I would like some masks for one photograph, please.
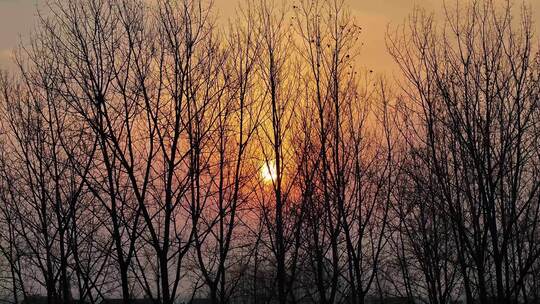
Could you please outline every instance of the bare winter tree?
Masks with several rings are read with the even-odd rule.
[[[386,241],[385,234],[395,173],[398,169],[392,155],[394,141],[391,131],[392,118],[388,106],[387,87],[382,83],[375,88],[367,75],[358,74],[355,61],[358,57],[358,42],[361,29],[350,15],[343,1],[303,1],[295,10],[301,42],[299,53],[303,55],[307,67],[305,71],[306,91],[306,122],[313,122],[303,127],[310,132],[305,135],[312,154],[303,164],[305,188],[302,192],[306,195],[310,236],[303,241],[308,244],[306,251],[310,256],[316,294],[313,302],[324,303],[333,303],[337,301],[347,301],[353,303],[362,303],[375,281],[381,262]],[[369,128],[377,126],[383,132],[370,132]],[[363,78],[367,79],[361,88],[359,81]]]
[[[94,225],[85,218],[88,204],[85,193],[84,176],[88,173],[94,149],[92,139],[81,124],[67,113],[67,105],[56,90],[57,80],[53,75],[58,66],[49,59],[50,54],[42,49],[38,52],[31,52],[42,45],[35,43],[24,51],[28,62],[18,61],[22,77],[20,81],[12,83],[10,88],[4,88],[2,102],[3,116],[9,159],[5,159],[4,176],[6,184],[4,190],[11,202],[6,202],[11,209],[9,221],[18,221],[16,226],[18,237],[22,238],[27,249],[27,261],[34,269],[26,268],[25,273],[38,282],[44,287],[49,302],[60,302],[67,303],[72,301],[72,286],[76,272],[73,266],[73,256],[79,256],[79,249],[75,235],[81,237],[95,234]],[[89,290],[79,284],[79,293],[84,294]],[[74,154],[79,158],[76,164],[72,160]],[[73,142],[80,142],[77,146]],[[69,142],[67,138],[74,140]]]
[[[98,144],[95,177],[85,179],[88,186],[107,211],[110,219],[108,223],[121,280],[122,297],[127,304],[135,291],[129,272],[146,295],[164,303],[171,303],[176,299],[181,279],[187,274],[182,269],[182,262],[192,244],[203,201],[209,194],[204,192],[202,172],[208,169],[209,155],[206,151],[217,114],[213,106],[221,92],[214,90],[216,70],[208,67],[222,64],[212,32],[212,25],[208,10],[199,1],[161,2],[151,6],[135,1],[89,1],[81,4],[59,1],[50,5],[51,17],[42,19],[44,48],[54,49],[55,57],[50,59],[59,66],[54,75],[59,83],[58,88],[76,116],[83,120],[94,133]]]
[[[437,269],[421,269],[426,276],[435,270],[433,281],[448,284],[448,272],[439,268],[450,267],[441,259],[449,259],[459,271],[467,302],[502,303],[528,301],[531,290],[527,290],[525,282],[536,276],[532,271],[539,254],[537,243],[538,211],[538,146],[537,127],[539,86],[537,52],[533,38],[530,13],[526,8],[516,15],[508,2],[498,9],[492,0],[472,3],[463,9],[448,9],[444,26],[438,26],[430,16],[417,12],[396,36],[389,40],[389,49],[401,68],[408,82],[405,89],[412,129],[408,141],[415,159],[422,163],[416,174],[425,173],[423,188],[416,192],[420,199],[427,192],[427,201],[419,201],[416,205],[431,204],[441,213],[420,214],[425,206],[414,207],[412,218],[424,219],[415,225],[415,229],[430,233],[441,232],[439,241],[431,236],[419,253],[419,262],[437,259]],[[448,302],[447,291],[429,288],[429,296],[433,303]],[[453,253],[444,248],[450,235],[455,249]],[[449,224],[438,221],[442,217],[449,219]],[[444,257],[437,257],[437,253],[447,252]],[[428,250],[429,246],[435,246],[434,251]]]
[[[2,286],[12,297],[14,303],[18,303],[21,298],[24,299],[26,295],[25,285],[23,280],[21,263],[25,254],[24,243],[18,239],[18,226],[20,222],[16,212],[15,204],[17,203],[17,197],[15,191],[13,176],[10,172],[8,166],[9,161],[8,156],[9,149],[4,141],[2,146],[1,167],[2,182],[1,193],[1,198],[2,202],[1,209],[2,235],[1,233],[0,249],[2,256],[6,263],[4,270],[7,276],[2,278]],[[2,102],[11,94],[11,85],[9,82],[7,74],[3,73],[0,79],[0,87],[2,90]]]
[[[228,303],[235,294],[237,285],[245,272],[245,265],[249,263],[252,251],[250,241],[253,237],[250,232],[251,224],[247,215],[253,207],[250,203],[253,175],[258,173],[249,157],[255,147],[252,142],[259,122],[260,110],[256,105],[254,89],[254,80],[257,56],[261,53],[258,40],[254,32],[249,30],[253,26],[252,7],[248,5],[239,11],[245,23],[231,24],[225,46],[228,50],[220,62],[216,62],[216,82],[212,86],[223,87],[216,99],[217,114],[212,139],[213,147],[213,156],[206,174],[209,181],[206,187],[210,197],[202,207],[201,219],[194,238],[195,249],[200,270],[209,290],[210,298],[214,303]]]
[[[260,40],[261,48],[259,59],[257,63],[258,83],[261,96],[259,103],[262,111],[261,125],[258,129],[258,136],[260,144],[260,157],[262,176],[259,200],[261,208],[261,220],[264,224],[267,235],[261,238],[271,254],[270,262],[275,270],[275,294],[279,303],[287,303],[295,300],[292,288],[295,276],[298,252],[298,234],[300,233],[301,217],[294,191],[296,167],[292,162],[291,132],[295,118],[295,108],[298,104],[299,90],[297,81],[299,75],[293,47],[292,26],[289,21],[289,11],[284,2],[260,1],[255,8],[255,31]]]

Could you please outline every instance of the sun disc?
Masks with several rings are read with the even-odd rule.
[[[268,161],[263,164],[261,168],[261,176],[262,180],[266,183],[270,183],[275,181],[277,176],[276,172],[276,168],[275,161],[271,160],[273,161]]]

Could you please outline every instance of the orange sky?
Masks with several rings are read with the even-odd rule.
[[[442,11],[445,0],[346,0],[356,18],[358,23],[363,29],[362,40],[364,44],[359,60],[360,64],[379,73],[391,74],[395,72],[395,65],[386,51],[384,38],[388,25],[393,26],[400,25],[416,5],[440,14]],[[0,68],[11,68],[10,59],[11,50],[18,45],[19,37],[27,37],[36,21],[36,7],[42,5],[47,0],[0,0]],[[220,15],[226,18],[232,17],[238,0],[214,0]],[[540,0],[519,0],[512,2],[516,5],[523,3],[532,7],[535,23],[536,34],[540,36]],[[446,0],[446,2],[452,4],[458,1],[463,3],[471,0]],[[293,4],[295,0],[288,0]]]

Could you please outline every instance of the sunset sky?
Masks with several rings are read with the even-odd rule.
[[[359,59],[360,64],[379,73],[389,74],[395,72],[395,65],[386,51],[385,42],[385,35],[387,28],[401,24],[413,9],[415,5],[436,13],[440,16],[445,2],[453,5],[456,0],[346,0],[356,18],[358,23],[363,29],[363,45],[361,55]],[[10,59],[13,48],[17,46],[21,37],[24,39],[32,29],[36,20],[36,8],[43,5],[46,0],[0,0],[0,68],[11,68]],[[215,5],[221,16],[225,18],[234,17],[237,0],[215,0]],[[515,7],[524,3],[532,7],[535,23],[536,34],[540,34],[540,0],[513,1]],[[470,0],[461,0],[462,3]],[[295,2],[290,0],[291,4]]]

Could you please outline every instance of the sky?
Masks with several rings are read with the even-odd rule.
[[[385,37],[388,27],[392,28],[401,24],[412,11],[416,5],[417,6],[440,15],[443,10],[445,0],[345,0],[359,24],[363,28],[362,39],[363,44],[358,62],[363,66],[382,74],[391,74],[396,72],[396,67],[392,59],[387,53],[385,43]],[[0,0],[0,69],[9,69],[14,67],[11,61],[11,53],[21,40],[24,41],[35,26],[37,19],[37,8],[43,5],[46,0]],[[213,0],[220,16],[224,18],[234,17],[237,0]],[[532,8],[536,32],[540,36],[540,0],[515,0],[513,4],[518,5],[524,3]],[[446,0],[447,3],[452,3],[456,0]],[[471,1],[473,0],[457,0],[461,2]]]

